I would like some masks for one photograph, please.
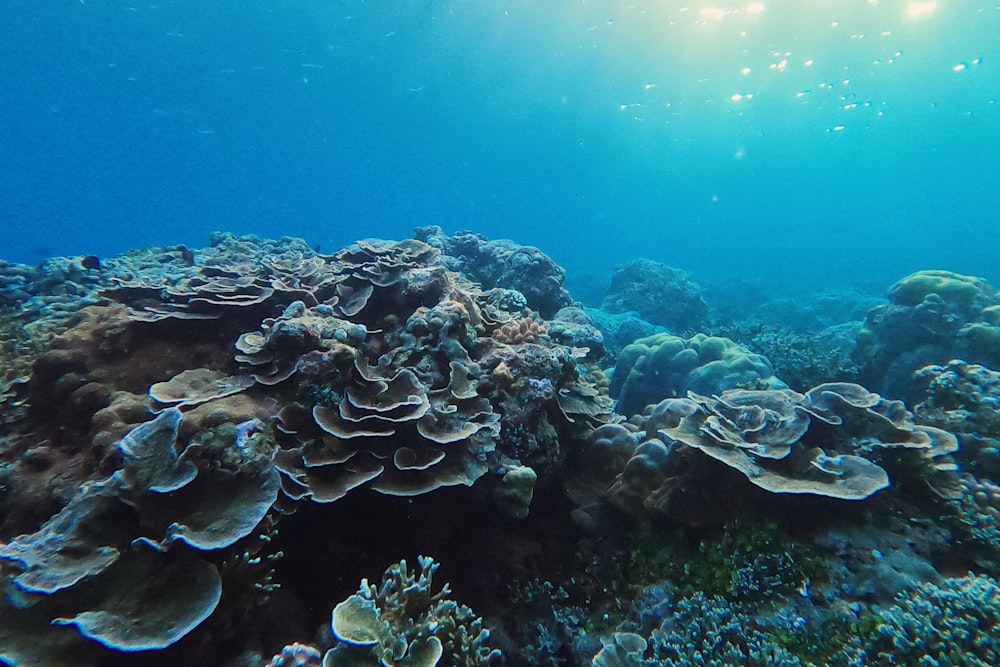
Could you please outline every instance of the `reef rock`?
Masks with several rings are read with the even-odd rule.
[[[708,322],[709,310],[703,296],[703,289],[685,272],[648,259],[636,259],[616,269],[602,305],[602,310],[612,313],[636,312],[643,319],[655,325],[663,326],[676,333],[699,329]]]

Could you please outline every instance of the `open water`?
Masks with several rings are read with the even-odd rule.
[[[51,255],[112,255],[137,245],[205,245],[212,230],[301,237],[330,251],[363,237],[408,238],[417,225],[434,224],[538,246],[566,268],[582,293],[607,281],[613,266],[641,255],[689,271],[701,281],[751,278],[791,286],[867,285],[878,291],[916,269],[941,268],[1000,281],[997,172],[1000,165],[1000,3],[989,0],[822,0],[779,0],[711,6],[703,0],[580,1],[486,0],[371,2],[356,0],[240,1],[7,0],[0,8],[0,61],[4,66],[0,135],[0,258],[33,264]]]

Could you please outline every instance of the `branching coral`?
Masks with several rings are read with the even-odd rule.
[[[1000,643],[997,638],[1000,630],[1000,587],[994,579],[984,576],[968,575],[963,577],[945,579],[939,583],[927,582],[911,593],[900,595],[894,605],[877,611],[877,619],[849,640],[848,647],[862,657],[864,664],[877,665],[916,664],[938,667],[950,665],[966,665],[970,667],[985,667],[1000,664]],[[835,658],[830,663],[835,666],[846,663]]]
[[[331,629],[339,643],[326,654],[323,662],[326,667],[354,665],[407,665],[427,667],[471,667],[490,664],[500,658],[500,652],[489,647],[490,632],[468,607],[449,599],[450,589],[447,583],[437,592],[433,591],[432,578],[439,565],[429,557],[421,556],[418,560],[419,574],[409,571],[405,560],[387,569],[378,587],[363,579],[359,591],[336,606],[332,615]]]
[[[678,667],[695,664],[717,667],[729,666],[756,667],[796,667],[802,664],[800,659],[779,645],[767,634],[759,630],[748,612],[720,597],[711,597],[699,592],[690,596],[661,602],[661,609],[665,614],[657,626],[644,632],[633,625],[623,624],[633,629],[619,631],[604,640],[604,648],[594,657],[593,664],[600,667],[652,667],[657,666]]]

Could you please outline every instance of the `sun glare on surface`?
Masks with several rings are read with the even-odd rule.
[[[752,2],[742,7],[737,7],[727,6],[723,7],[709,6],[704,8],[699,11],[699,19],[703,22],[718,21],[730,15],[738,14],[747,15],[758,15],[766,9],[764,3],[758,2]]]
[[[907,16],[914,18],[927,16],[933,13],[937,8],[937,0],[927,0],[925,1],[920,1],[912,2],[908,5],[906,10]]]
[[[925,71],[947,72],[958,85],[985,87],[988,69],[979,65],[993,60],[981,37],[947,41],[938,37],[954,30],[952,23],[961,19],[972,34],[984,33],[974,22],[987,20],[982,8],[980,18],[937,0],[860,0],[806,3],[801,0],[702,0],[677,6],[658,0],[637,0],[627,20],[617,21],[618,55],[641,54],[641,66],[616,66],[609,80],[615,83],[613,102],[631,121],[647,123],[645,132],[660,128],[678,141],[711,118],[739,127],[740,138],[772,136],[776,132],[823,132],[853,136],[891,130],[895,118],[937,101],[949,92],[940,76],[921,76]],[[591,49],[606,48],[606,43],[591,40]],[[965,39],[971,45],[955,47]]]
[[[705,7],[699,11],[699,18],[703,21],[718,21],[734,11],[732,8]]]

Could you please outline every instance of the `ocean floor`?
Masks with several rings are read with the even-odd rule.
[[[638,257],[606,277],[570,276],[539,248],[426,226],[408,240],[362,241],[326,255],[300,240],[214,234],[208,247],[143,247],[115,257],[60,257],[32,266],[0,262],[0,578],[0,661],[12,666],[303,665],[997,665],[1000,658],[1000,297],[986,280],[926,267],[873,294],[856,289],[782,293],[753,284],[701,283],[683,271]]]

